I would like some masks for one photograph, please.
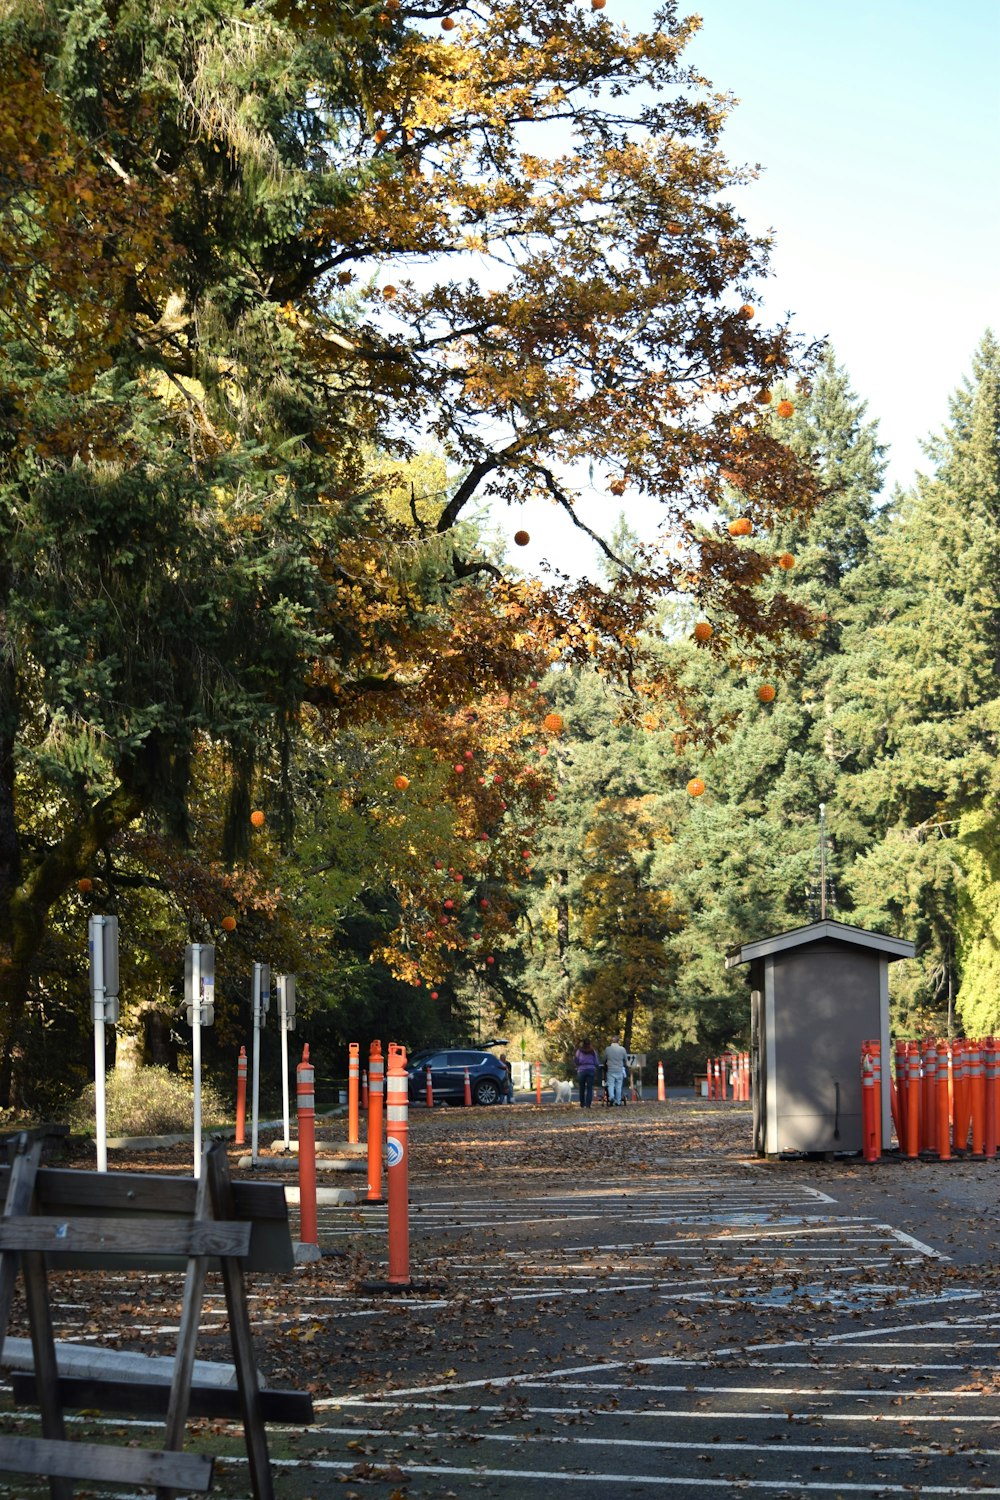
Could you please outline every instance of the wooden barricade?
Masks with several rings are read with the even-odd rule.
[[[33,1374],[13,1376],[15,1401],[35,1401],[41,1410],[41,1438],[0,1435],[0,1471],[47,1476],[52,1500],[72,1500],[74,1479],[155,1488],[157,1500],[168,1500],[176,1491],[205,1492],[211,1488],[213,1459],[181,1452],[188,1416],[240,1417],[244,1427],[253,1500],[273,1500],[274,1493],[264,1423],[268,1419],[304,1425],[313,1420],[311,1397],[299,1392],[261,1390],[253,1353],[244,1280],[245,1270],[291,1270],[294,1261],[282,1184],[230,1182],[226,1153],[220,1142],[206,1147],[200,1179],[126,1173],[99,1173],[41,1168],[42,1137],[19,1136],[12,1166],[0,1169],[0,1190],[6,1193],[0,1228],[0,1363],[20,1261],[33,1354]],[[60,1374],[48,1299],[47,1272],[66,1269],[186,1270],[182,1309],[171,1380],[144,1378],[142,1363],[125,1380],[111,1350],[107,1354],[108,1373],[82,1378]],[[67,1407],[165,1414],[165,1438],[161,1451],[66,1440],[63,1411]],[[195,1351],[207,1270],[221,1269],[235,1369],[236,1388],[194,1383]],[[160,1362],[148,1361],[150,1375]]]

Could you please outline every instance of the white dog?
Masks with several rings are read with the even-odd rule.
[[[568,1080],[556,1081],[556,1103],[568,1103],[572,1102],[573,1084]]]

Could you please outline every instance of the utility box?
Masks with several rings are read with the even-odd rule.
[[[888,964],[915,955],[913,943],[830,920],[825,920],[744,945],[726,957],[726,968],[748,964],[751,999],[751,1060],[754,1151],[763,1157],[789,1153],[853,1153],[862,1151],[861,1045],[864,1040],[879,1040],[882,1060],[881,1107],[883,1141],[890,1139]]]

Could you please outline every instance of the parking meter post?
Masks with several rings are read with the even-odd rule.
[[[360,1071],[360,1043],[349,1043],[348,1098],[348,1144],[355,1144],[359,1143],[359,1093]]]
[[[408,1080],[405,1048],[397,1044],[389,1044],[387,1076],[387,1109],[388,1249],[388,1280],[391,1286],[409,1286],[408,1169]]]
[[[270,998],[270,965],[258,962],[253,964],[252,979],[253,1044],[251,1128],[251,1165],[256,1166],[258,1161],[260,1057],[261,1035]]]
[[[237,1091],[235,1145],[241,1146],[245,1144],[245,1130],[247,1075],[248,1063],[245,1046],[241,1046],[237,1066]]]
[[[664,1068],[662,1060],[658,1060],[657,1069],[657,1096],[658,1102],[665,1103],[665,1085]]]
[[[317,1198],[315,1132],[315,1096],[314,1069],[310,1061],[309,1047],[306,1043],[297,1071],[298,1172],[300,1207],[300,1242],[305,1245],[318,1246],[317,1227]]]
[[[471,1107],[472,1101],[470,1075],[468,1066],[464,1067],[464,1098],[463,1102],[465,1107]]]
[[[88,925],[88,935],[91,973],[92,1007],[94,1020],[95,1096],[95,1125],[97,1156],[97,1171],[107,1172],[106,1089],[106,1057],[104,1007],[103,916],[91,916]]]
[[[426,1104],[428,1108],[433,1108],[433,1095],[432,1072],[430,1063],[427,1063],[425,1071],[425,1090]]]
[[[201,1007],[197,1004],[194,1009],[194,1018],[192,1026],[193,1119],[193,1175],[197,1180],[200,1176],[201,1167],[202,1115],[201,1092]]]
[[[382,1160],[384,1065],[380,1041],[376,1040],[371,1043],[369,1059],[368,1116],[367,1144],[368,1148],[368,1184],[367,1203],[382,1204]]]
[[[283,1118],[283,1148],[286,1153],[290,1151],[289,1069],[288,1050],[288,1035],[286,1019],[286,999],[285,976],[279,975],[276,980],[279,1010],[279,1027],[281,1046],[282,1120]]]
[[[540,1061],[536,1059],[535,1064],[535,1096],[537,1105],[542,1105],[542,1078],[541,1065]]]

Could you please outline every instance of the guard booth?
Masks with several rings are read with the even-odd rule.
[[[751,1061],[754,1149],[757,1154],[858,1152],[862,1151],[861,1042],[880,1040],[882,1060],[882,1140],[890,1139],[888,963],[915,955],[913,943],[827,919],[745,945],[726,956],[726,968],[748,964],[751,995]]]

